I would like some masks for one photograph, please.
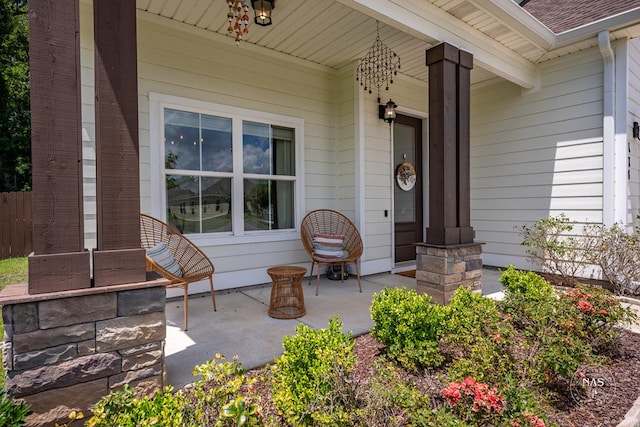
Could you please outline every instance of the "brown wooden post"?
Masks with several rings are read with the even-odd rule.
[[[80,98],[79,9],[78,0],[29,0],[29,31],[32,141],[33,225],[33,254],[29,256],[29,293],[34,294],[85,288],[90,287],[90,257],[84,246],[82,195],[82,176]]]
[[[94,0],[95,61],[96,113],[97,191],[97,235],[98,247],[94,254],[94,283],[98,286],[144,281],[146,276],[145,271],[144,251],[140,245],[139,217],[140,207],[139,173],[136,23],[136,6],[133,0]]]
[[[426,244],[453,245],[473,242],[473,231],[470,226],[469,155],[469,126],[470,70],[472,66],[473,58],[471,54],[462,51],[447,43],[443,43],[428,50],[426,56],[426,64],[429,68],[429,223],[427,230]]]
[[[473,67],[473,55],[460,49],[459,54],[459,65],[457,70],[458,90],[458,137],[457,141],[458,155],[458,225],[460,228],[460,243],[469,243],[474,241],[473,230],[471,226],[470,211],[470,74]]]

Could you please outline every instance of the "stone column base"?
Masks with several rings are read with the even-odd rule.
[[[472,243],[446,246],[418,243],[416,247],[416,276],[418,293],[431,295],[433,301],[444,305],[449,303],[456,289],[462,286],[468,287],[475,292],[481,292],[482,278],[482,243]]]
[[[66,422],[71,411],[81,411],[90,416],[90,409],[102,397],[126,384],[130,384],[139,396],[152,394],[164,387],[165,364],[164,359],[164,342],[166,334],[165,305],[167,281],[162,278],[144,282],[36,295],[27,294],[27,285],[9,285],[0,294],[4,324],[3,361],[5,372],[5,392],[10,396],[28,403],[33,412],[26,420],[25,426],[49,426]]]

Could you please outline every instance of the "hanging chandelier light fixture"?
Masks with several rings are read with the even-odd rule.
[[[377,36],[375,41],[364,58],[362,58],[357,68],[356,80],[359,81],[364,90],[371,94],[374,88],[377,90],[377,98],[379,104],[380,102],[380,88],[385,85],[385,90],[389,91],[389,85],[393,83],[393,77],[397,75],[397,72],[400,67],[400,57],[382,42],[379,35],[378,21],[376,21],[376,30]]]
[[[248,33],[248,28],[249,18],[248,14],[249,8],[245,0],[227,0],[227,2],[229,9],[227,16],[229,25],[228,27],[228,31],[231,35],[235,35],[236,46],[237,44],[238,46],[243,36]]]

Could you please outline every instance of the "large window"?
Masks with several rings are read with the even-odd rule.
[[[185,233],[232,235],[260,234],[274,230],[291,230],[295,228],[296,218],[296,196],[298,183],[296,161],[296,127],[254,117],[248,112],[244,114],[225,114],[162,106],[163,157],[164,195],[167,222]]]

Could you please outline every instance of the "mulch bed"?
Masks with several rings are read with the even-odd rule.
[[[621,337],[617,351],[612,360],[612,364],[603,368],[608,376],[613,377],[613,382],[600,390],[604,392],[577,402],[567,390],[553,391],[558,398],[554,405],[544,410],[550,424],[565,427],[615,427],[621,422],[640,394],[640,335],[626,331]],[[367,382],[373,371],[373,363],[384,351],[384,347],[368,333],[355,338],[355,350],[357,361],[351,380],[356,384]],[[405,373],[405,379],[420,388],[424,393],[428,393],[436,401],[442,401],[441,391],[447,385],[439,383],[438,372],[425,371],[415,374]],[[256,384],[255,391],[262,395],[263,413],[267,417],[272,415],[278,419],[277,410],[271,401],[268,387],[264,384]]]
[[[626,414],[640,395],[640,335],[626,331],[621,338],[617,353],[613,356],[612,364],[604,368],[613,378],[613,383],[603,388],[605,395],[597,395],[593,398],[588,398],[577,403],[567,391],[563,390],[565,394],[554,406],[547,408],[546,414],[550,423],[563,427],[615,427],[623,420]],[[371,365],[373,361],[384,350],[384,346],[378,343],[369,333],[356,338],[355,349],[358,361],[354,374],[354,381],[360,381],[371,374]],[[433,396],[441,398],[441,392],[445,385],[437,383],[437,373],[423,373],[419,375],[407,374],[407,379],[411,381]]]

